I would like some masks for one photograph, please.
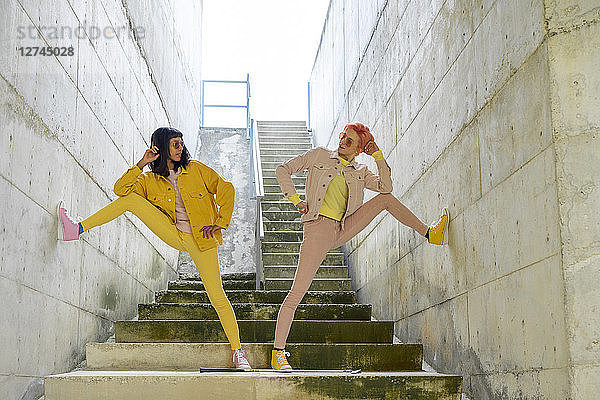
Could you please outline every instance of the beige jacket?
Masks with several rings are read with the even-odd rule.
[[[337,150],[333,151],[322,147],[317,147],[287,161],[276,168],[275,174],[284,196],[288,198],[297,193],[292,180],[291,175],[300,171],[309,170],[306,182],[306,200],[309,211],[300,218],[303,223],[317,218],[329,183],[336,175],[342,167],[341,162],[338,158]],[[376,161],[379,175],[373,174],[365,165],[359,164],[354,160],[349,163],[347,167],[342,170],[342,174],[346,180],[349,189],[347,207],[341,221],[342,227],[345,219],[354,212],[363,204],[365,188],[382,193],[390,193],[392,189],[391,170],[386,161],[384,159]]]

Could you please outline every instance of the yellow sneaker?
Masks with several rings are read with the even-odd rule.
[[[432,244],[440,245],[447,244],[447,240],[446,229],[449,219],[448,209],[443,208],[441,217],[435,224],[429,227],[429,233],[428,242]]]
[[[272,350],[271,367],[275,370],[282,372],[292,372],[292,368],[289,364],[286,357],[291,354],[283,350]]]

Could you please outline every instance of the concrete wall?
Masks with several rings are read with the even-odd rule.
[[[597,397],[600,334],[598,277],[600,271],[599,128],[599,110],[600,11],[596,1],[529,0],[331,1],[312,75],[312,122],[317,144],[335,148],[338,133],[348,121],[360,121],[369,125],[393,170],[394,194],[428,224],[437,220],[441,206],[450,210],[449,247],[429,246],[422,238],[384,212],[346,246],[352,276],[360,301],[373,304],[376,318],[396,320],[396,334],[405,342],[424,342],[426,361],[439,371],[464,374],[465,395],[477,399],[591,399]],[[374,163],[365,155],[358,158],[374,169]]]
[[[255,237],[256,201],[250,199],[251,192],[250,169],[250,155],[251,141],[246,138],[246,128],[200,128],[198,151],[193,158],[206,164],[215,170],[235,186],[235,207],[229,228],[223,231],[223,245],[218,247],[220,268],[222,274],[233,273],[251,273],[256,271],[254,256],[255,250]],[[188,253],[181,253],[178,271],[181,273],[198,275],[196,267]]]
[[[83,240],[75,243],[57,242],[56,204],[63,198],[74,215],[87,216],[117,197],[112,193],[113,182],[141,157],[155,128],[170,124],[186,132],[185,141],[194,151],[200,117],[199,81],[202,2],[165,1],[145,2],[112,0],[78,1],[59,0],[43,2],[24,0],[3,0],[0,15],[0,142],[4,150],[0,163],[1,230],[0,235],[0,312],[3,328],[0,334],[0,391],[5,399],[34,398],[42,394],[42,376],[67,371],[83,360],[85,342],[107,339],[113,329],[112,320],[134,318],[138,303],[152,301],[154,290],[164,288],[168,279],[175,278],[177,252],[163,243],[132,215],[124,216],[86,233]],[[73,56],[20,56],[18,46],[73,46]]]
[[[580,1],[554,0],[546,2],[546,16],[549,34],[548,49],[550,86],[557,178],[560,226],[562,247],[562,265],[565,282],[567,325],[567,333],[569,340],[569,368],[571,383],[571,394],[573,399],[596,399],[600,390],[600,313],[600,228],[600,125],[600,4],[596,1]]]

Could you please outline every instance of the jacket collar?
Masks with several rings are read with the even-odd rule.
[[[353,167],[354,169],[358,169],[359,164],[356,161],[356,156],[348,165]],[[330,158],[335,159],[337,159],[339,155],[337,150],[333,150],[331,151],[330,152]]]
[[[179,174],[183,175],[184,174],[188,174],[188,169],[181,167],[180,165],[181,173]],[[190,164],[188,164],[188,168],[189,168]]]
[[[189,173],[188,169],[182,168],[184,167],[180,167],[182,171],[181,172],[180,176]],[[166,181],[169,182],[167,178],[161,175],[155,174],[153,175],[155,175],[157,179],[161,179],[161,178]],[[188,168],[189,168],[190,164],[188,164]]]

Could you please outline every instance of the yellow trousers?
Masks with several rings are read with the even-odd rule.
[[[169,217],[141,196],[134,192],[113,201],[86,219],[81,221],[84,231],[111,221],[126,211],[130,211],[135,215],[154,233],[166,243],[177,250],[186,251],[190,254],[199,273],[211,303],[216,310],[223,328],[233,350],[240,348],[239,330],[234,311],[223,289],[220,273],[217,247],[204,251],[199,250],[192,234],[179,231],[171,222]]]

